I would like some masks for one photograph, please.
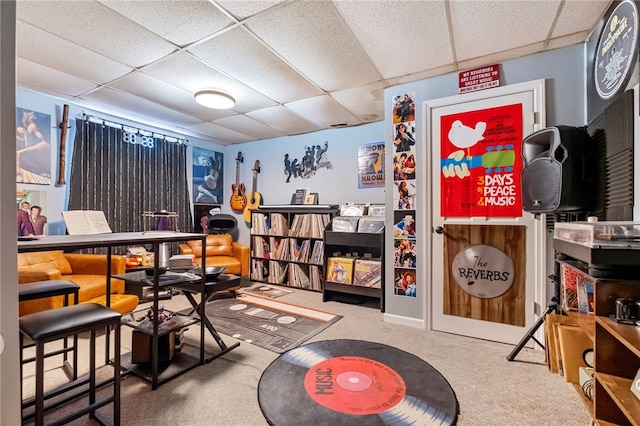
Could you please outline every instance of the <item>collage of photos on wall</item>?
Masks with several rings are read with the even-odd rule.
[[[396,95],[393,99],[393,143],[394,223],[393,231],[394,245],[394,295],[416,297],[417,293],[416,272],[417,263],[416,246],[415,212],[416,200],[416,175],[415,104],[415,92]]]

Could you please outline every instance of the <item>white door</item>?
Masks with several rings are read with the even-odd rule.
[[[430,312],[431,329],[506,343],[516,344],[535,321],[534,302],[546,306],[545,242],[543,219],[522,211],[520,176],[522,165],[521,147],[523,138],[544,126],[544,79],[479,92],[425,102],[426,146],[430,155],[431,203],[427,229],[431,229],[429,241],[432,255]]]

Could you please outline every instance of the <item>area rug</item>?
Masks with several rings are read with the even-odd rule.
[[[459,410],[457,399],[453,390],[445,378],[433,367],[415,355],[383,344],[364,341],[341,339],[309,343],[291,350],[280,356],[265,369],[258,384],[258,398],[260,407],[269,425],[283,426],[307,424],[346,425],[454,425],[457,421]]]
[[[283,296],[294,292],[294,290],[289,289],[281,287],[274,287],[266,285],[258,285],[248,288],[242,289],[242,293],[249,293],[254,294],[260,296],[272,298],[278,298]]]
[[[342,316],[300,306],[250,294],[243,293],[233,298],[215,300],[206,304],[205,313],[218,332],[272,351],[278,353],[282,353],[298,346],[339,320]]]

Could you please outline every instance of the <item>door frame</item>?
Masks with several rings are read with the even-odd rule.
[[[540,79],[466,94],[425,101],[423,111],[423,121],[425,129],[423,135],[425,151],[426,176],[430,181],[433,174],[433,158],[432,115],[435,109],[450,106],[479,101],[496,97],[512,95],[524,92],[533,92],[533,132],[546,127],[545,88],[545,79]],[[522,328],[522,333],[532,326],[540,315],[544,312],[549,301],[547,295],[547,243],[545,221],[545,215],[536,215],[534,219],[533,242],[527,242],[533,247],[530,261],[534,262],[533,272],[534,276],[528,281],[534,284],[533,295],[533,303],[525,303],[525,324]],[[433,208],[433,197],[437,194],[435,185],[440,183],[432,182],[427,186],[425,201],[421,208],[426,214],[421,215],[423,219],[421,228],[425,230],[426,238],[421,239],[423,244],[421,252],[428,253],[427,259],[428,271],[425,275],[429,284],[428,294],[424,301],[426,312],[427,329],[433,330],[433,321],[434,311],[432,307],[434,298],[433,289],[436,284],[433,278],[434,268],[441,268],[441,265],[434,265],[433,244],[434,221],[431,213]],[[469,224],[491,224],[484,217],[477,221],[470,219]],[[537,334],[538,339],[543,339],[543,330],[539,330]],[[533,215],[523,211],[523,215]]]

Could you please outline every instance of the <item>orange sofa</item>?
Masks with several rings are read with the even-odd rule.
[[[41,252],[32,252],[18,253],[18,284],[41,281],[63,279],[72,281],[80,286],[79,295],[79,303],[88,302],[94,302],[106,305],[106,288],[107,256],[98,254],[63,253],[62,251],[45,251]],[[110,304],[111,308],[121,313],[127,313],[133,311],[137,306],[139,301],[137,296],[124,293],[124,281],[112,278]],[[56,308],[63,306],[63,296],[59,296],[28,301],[20,302],[19,311],[20,316],[39,311]],[[125,273],[125,256],[111,255],[111,271],[112,275]]]
[[[249,276],[249,247],[237,242],[233,242],[231,234],[213,234],[206,237],[206,257],[205,266],[211,266],[226,267],[225,273],[241,276]],[[179,244],[181,254],[193,254],[198,265],[201,265],[202,249],[202,241],[197,240]]]

